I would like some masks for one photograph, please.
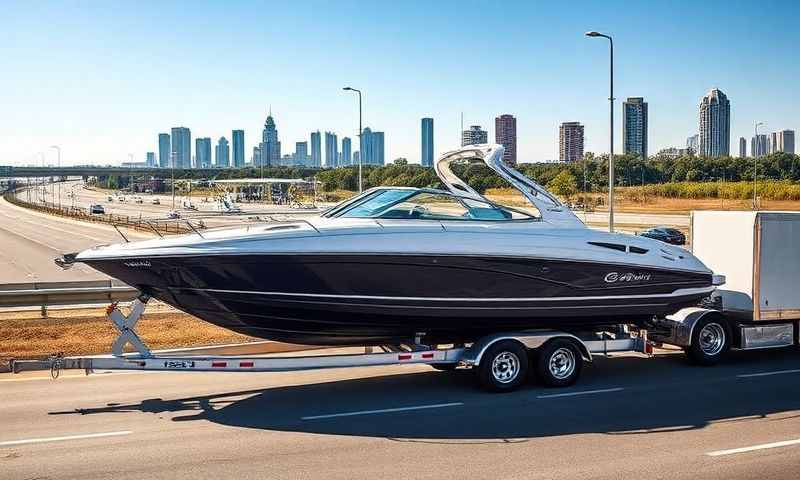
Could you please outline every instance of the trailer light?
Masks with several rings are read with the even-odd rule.
[[[398,356],[398,360],[409,360],[413,357],[412,356],[411,354],[401,354],[399,355]]]
[[[227,362],[212,362],[211,366],[213,367],[211,368],[223,368],[227,366]]]

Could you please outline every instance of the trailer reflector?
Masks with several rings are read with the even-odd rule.
[[[224,368],[227,366],[227,362],[212,362],[211,366],[214,368]]]
[[[421,355],[423,359],[430,359],[434,358],[434,353],[430,352],[431,353],[424,353]]]
[[[254,367],[254,362],[250,361],[244,361],[239,363],[239,367],[244,368],[250,368]]]
[[[405,360],[409,360],[413,357],[412,356],[411,354],[401,354],[399,355],[398,356],[398,360],[402,361]]]

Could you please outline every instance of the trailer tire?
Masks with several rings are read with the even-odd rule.
[[[580,376],[583,364],[582,354],[575,342],[564,338],[550,340],[537,350],[536,373],[539,382],[548,387],[565,387],[574,384]]]
[[[499,393],[507,393],[515,390],[527,380],[529,366],[528,351],[522,344],[514,340],[501,340],[491,345],[483,354],[476,370],[476,375],[479,385],[487,391]]]
[[[724,355],[729,349],[732,337],[731,329],[725,319],[718,315],[708,315],[698,321],[692,332],[690,344],[685,350],[690,361],[698,365],[708,366],[715,365]]]

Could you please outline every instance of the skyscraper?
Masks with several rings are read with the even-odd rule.
[[[747,143],[745,138],[744,137],[740,137],[739,142],[739,157],[742,158],[746,158],[747,156]]]
[[[779,151],[778,140],[778,132],[773,132],[769,134],[768,154],[776,153]]]
[[[191,133],[189,128],[185,127],[175,127],[171,129],[171,154],[174,158],[175,168],[187,169],[192,168],[191,139]]]
[[[699,135],[695,133],[695,135],[688,137],[686,143],[686,148],[690,150],[692,155],[698,154],[699,150]]]
[[[426,118],[421,119],[421,164],[425,167],[433,167],[434,145],[434,123],[432,118]]]
[[[385,165],[384,148],[384,132],[372,131],[369,127],[365,127],[362,133],[361,161],[367,165]]]
[[[353,154],[353,161],[354,165],[357,165],[359,163],[360,159],[360,151],[355,151]]]
[[[275,122],[271,114],[267,116],[262,134],[262,141],[260,145],[261,158],[260,161],[265,166],[276,166],[280,164],[281,154],[281,146],[278,137],[278,133]]]
[[[795,152],[795,130],[783,130],[778,133],[778,151],[783,153],[794,154]]]
[[[329,132],[325,132],[325,167],[330,168],[334,168],[338,166],[338,140],[336,134]]]
[[[161,133],[158,135],[159,155],[159,167],[164,168],[171,168],[170,158],[171,160],[170,151],[170,134],[165,133]]]
[[[322,166],[321,145],[321,136],[319,131],[311,132],[311,162],[310,166],[315,168],[319,168]]]
[[[637,155],[643,158],[647,158],[648,154],[648,104],[644,101],[642,97],[629,97],[626,102],[623,102],[623,152],[626,154]]]
[[[751,138],[751,155],[757,158],[763,157],[768,154],[768,138],[766,134],[759,134]]]
[[[253,166],[260,166],[261,164],[261,153],[260,146],[254,146],[253,149],[252,157],[251,158],[251,162]]]
[[[342,145],[341,156],[342,160],[340,164],[342,166],[347,166],[352,165],[352,156],[351,152],[352,150],[352,143],[350,137],[344,137],[342,140]]]
[[[245,151],[244,130],[232,130],[232,137],[233,167],[237,168],[241,168],[245,166]]]
[[[218,168],[226,168],[230,167],[230,154],[229,143],[227,139],[223,136],[219,140],[215,150],[215,159],[216,161],[215,166]]]
[[[296,146],[295,150],[294,159],[295,164],[298,165],[309,166],[308,146],[308,142],[296,142]]]
[[[462,133],[462,146],[472,145],[477,144],[483,144],[487,143],[488,139],[487,131],[481,129],[480,125],[472,125],[469,130],[464,130]]]
[[[196,168],[210,168],[212,163],[211,152],[211,139],[207,137],[205,138],[197,138],[195,141],[195,152]]]
[[[517,161],[517,147],[516,118],[509,114],[504,114],[495,118],[495,141],[504,147],[503,161],[509,165],[516,165]]]
[[[709,157],[728,156],[730,149],[730,102],[724,93],[717,89],[712,89],[701,101],[699,112],[699,155]]]
[[[563,122],[559,129],[559,160],[562,162],[572,162],[579,161],[583,158],[584,152],[584,126],[577,122]]]
[[[157,166],[155,156],[155,152],[147,152],[146,155],[146,165],[149,167],[153,167]]]

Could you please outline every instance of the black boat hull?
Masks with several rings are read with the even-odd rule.
[[[333,345],[393,344],[405,342],[423,332],[431,343],[467,342],[488,333],[533,328],[573,329],[625,323],[642,323],[656,315],[664,315],[698,302],[711,286],[711,274],[578,261],[509,257],[488,257],[453,255],[239,255],[183,256],[86,260],[91,267],[139,288],[142,292],[214,324],[255,337],[302,344]]]

